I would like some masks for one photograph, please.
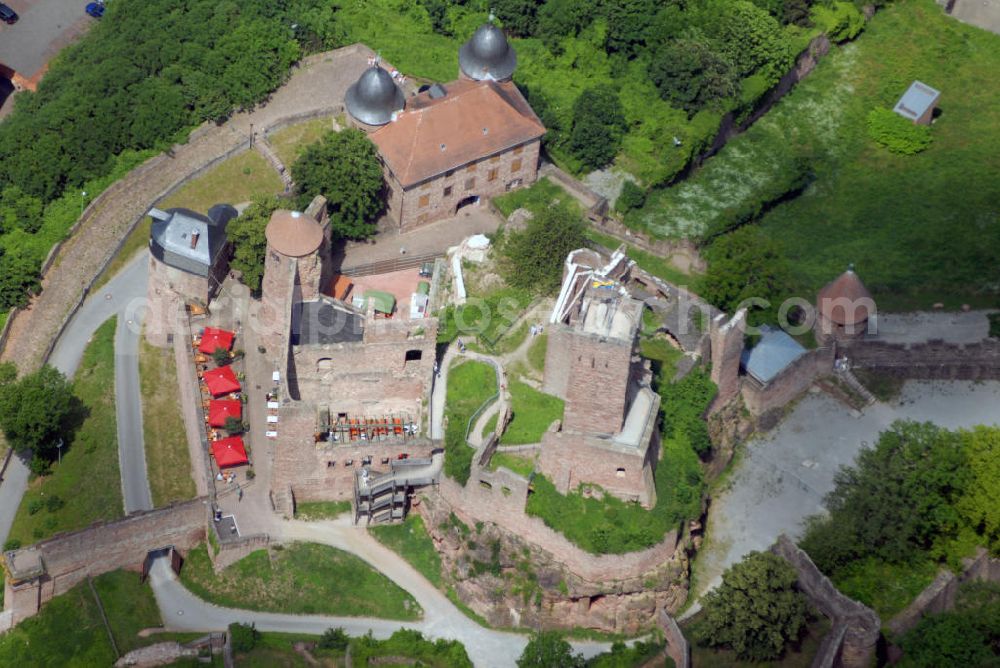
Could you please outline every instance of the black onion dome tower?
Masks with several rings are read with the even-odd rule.
[[[356,82],[350,86],[346,94],[346,108],[354,119],[364,124],[374,126],[384,125],[392,119],[393,114],[404,108],[404,94],[394,81],[391,75],[377,64],[366,70]]]
[[[459,62],[462,73],[474,80],[489,80],[501,81],[510,79],[516,67],[517,59],[515,50],[510,46],[502,30],[491,23],[486,23],[478,28],[471,38],[460,48]]]

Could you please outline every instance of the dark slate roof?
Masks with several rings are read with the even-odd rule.
[[[292,345],[316,345],[359,342],[363,340],[364,324],[364,317],[348,308],[327,299],[320,299],[298,303],[293,307],[291,341]]]
[[[762,384],[768,383],[806,352],[805,348],[782,330],[765,325],[761,327],[762,336],[758,343],[750,350],[744,350],[740,361],[747,373]]]
[[[357,120],[368,125],[383,125],[392,120],[392,115],[404,108],[404,94],[387,71],[376,64],[365,71],[357,81],[348,88],[345,100],[347,111]]]
[[[200,276],[208,276],[226,249],[226,224],[238,214],[231,205],[217,204],[210,209],[208,216],[183,208],[172,208],[165,212],[154,208],[148,213],[154,219],[151,227],[150,250],[156,259],[172,267]],[[197,234],[197,239],[193,247],[191,242],[193,234]]]
[[[499,81],[509,79],[515,70],[517,61],[516,52],[509,44],[503,32],[490,22],[479,27],[470,39],[459,50],[459,64],[463,73],[473,79],[480,80],[489,79]]]

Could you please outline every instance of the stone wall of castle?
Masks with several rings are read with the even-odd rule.
[[[637,374],[633,360],[634,340],[622,341],[570,330],[565,337],[563,342],[569,346],[569,372],[566,390],[566,403],[563,427],[564,431],[603,434],[614,434],[622,428],[630,397],[630,387]]]
[[[744,377],[742,385],[742,397],[747,410],[756,417],[782,408],[808,389],[816,379],[833,371],[834,351],[832,347],[809,350],[787,367],[763,387],[748,377]]]
[[[838,344],[838,354],[848,358],[852,367],[868,368],[903,378],[973,380],[1000,379],[1000,339],[986,339],[977,343],[961,345],[938,340],[909,345],[888,343],[875,339],[854,341]]]
[[[149,259],[149,275],[147,292],[148,310],[144,318],[145,326],[145,335],[150,344],[160,347],[167,347],[167,336],[177,331],[186,302],[194,302],[207,306],[213,293],[213,285],[217,288],[218,284],[215,278],[203,277],[172,267],[161,262],[150,254]]]
[[[14,624],[37,613],[41,605],[64,593],[86,578],[121,568],[139,570],[150,551],[171,546],[184,553],[205,539],[205,528],[209,511],[206,497],[150,511],[135,513],[120,520],[96,524],[86,529],[59,535],[22,550],[33,550],[40,554],[45,570],[43,577],[14,585],[7,579],[4,603],[6,609],[12,610]]]

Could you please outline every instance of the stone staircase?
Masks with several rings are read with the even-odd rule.
[[[254,147],[272,166],[279,174],[284,184],[285,192],[290,192],[294,185],[290,173],[264,137],[260,137],[254,140]]]
[[[846,368],[838,369],[838,375],[851,389],[859,394],[864,400],[866,406],[873,405],[877,400],[875,396],[859,381],[850,369]]]

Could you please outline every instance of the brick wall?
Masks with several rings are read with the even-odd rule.
[[[746,314],[745,309],[741,309],[729,320],[726,314],[718,314],[710,323],[711,361],[711,379],[719,389],[712,406],[712,412],[725,404],[739,392],[740,384],[739,375],[740,359],[744,346],[743,340]]]
[[[37,613],[39,606],[64,593],[86,578],[121,568],[139,569],[150,551],[172,545],[183,553],[205,540],[205,529],[208,512],[207,499],[203,497],[151,511],[135,513],[121,520],[96,524],[86,529],[59,535],[27,548],[39,551],[46,571],[41,578],[15,586],[8,581],[5,591],[4,608],[13,610],[14,624]]]
[[[853,367],[869,368],[904,378],[977,380],[982,379],[1000,379],[1000,339],[987,339],[977,343],[962,345],[947,343],[940,340],[933,340],[923,343],[909,345],[888,343],[876,340],[861,340],[838,344],[838,353],[848,357]]]
[[[394,175],[386,168],[385,173],[386,182],[391,190],[387,203],[387,212],[397,224],[400,232],[407,232],[429,223],[454,216],[458,203],[470,196],[479,196],[481,201],[503,194],[512,188],[531,185],[537,178],[540,141],[534,140],[493,156],[484,158],[404,189]],[[517,161],[521,163],[519,169],[515,169]],[[518,179],[520,184],[512,186]]]
[[[837,634],[839,642],[824,642],[812,665],[841,665],[847,668],[866,668],[873,663],[876,647],[880,634],[881,621],[874,611],[842,594],[825,575],[821,573],[806,553],[796,546],[786,535],[782,534],[770,550],[787,561],[796,570],[798,586],[816,608],[833,622],[833,628],[827,637]]]
[[[621,429],[625,416],[629,398],[630,383],[634,378],[633,358],[634,340],[623,341],[586,334],[570,329],[564,336],[569,348],[569,367],[563,428],[567,431],[613,434]]]
[[[571,351],[570,340],[572,336],[570,327],[562,324],[550,324],[548,328],[548,336],[544,369],[543,392],[565,399],[566,397],[571,365],[570,360]]]
[[[262,282],[261,304],[257,312],[256,328],[260,339],[271,354],[275,354],[287,344],[290,330],[290,320],[291,306],[295,298],[295,289],[298,273],[296,260],[280,255],[268,245],[265,255],[265,266]]]
[[[505,496],[502,486],[482,487],[475,471],[465,488],[447,477],[442,477],[438,490],[441,496],[452,508],[453,512],[470,525],[478,521],[491,522],[545,551],[579,578],[592,583],[603,582],[610,578],[619,579],[639,577],[670,559],[678,548],[678,532],[670,531],[661,542],[643,551],[612,555],[597,555],[589,553],[576,546],[562,535],[546,526],[542,520],[526,515],[512,486],[510,496]]]
[[[742,385],[742,396],[746,407],[753,415],[758,416],[783,407],[807,390],[818,377],[833,372],[834,349],[830,347],[810,350],[792,363],[765,386],[761,386],[748,378]]]
[[[273,447],[271,490],[275,498],[282,497],[290,488],[295,502],[349,500],[353,498],[354,472],[360,467],[365,456],[372,456],[372,471],[377,474],[389,472],[389,466],[381,461],[386,458],[394,460],[404,453],[413,458],[430,457],[434,445],[426,439],[414,438],[399,442],[388,441],[341,443],[316,443],[314,437],[316,426],[315,407],[307,404],[295,404],[281,408],[279,415],[279,439]],[[281,511],[289,515],[292,509],[284,506]],[[353,466],[346,466],[347,460],[353,460]],[[327,462],[335,462],[331,467]]]
[[[655,490],[652,486],[652,465],[646,456],[647,448],[640,448],[630,452],[626,447],[611,447],[600,439],[590,436],[561,432],[548,432],[543,436],[541,452],[538,462],[539,471],[553,482],[560,493],[565,494],[578,488],[581,483],[598,485],[607,492],[626,501],[637,501],[647,508],[655,503]]]

